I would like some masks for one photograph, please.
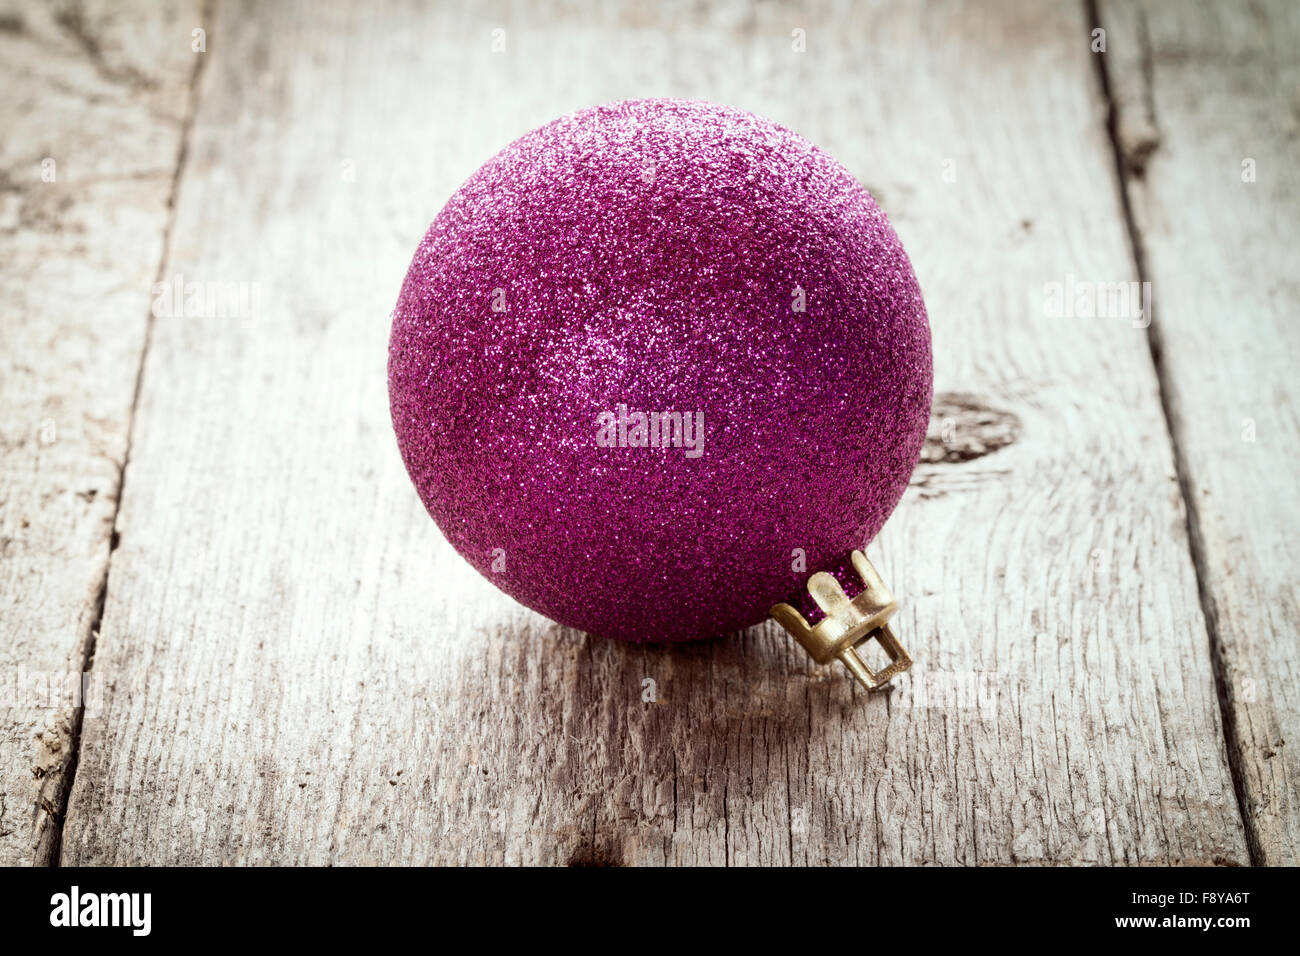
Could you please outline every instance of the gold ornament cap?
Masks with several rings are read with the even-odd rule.
[[[817,572],[809,577],[806,586],[812,598],[826,615],[816,626],[811,626],[799,611],[789,604],[779,603],[771,608],[770,615],[807,650],[816,663],[825,664],[837,658],[867,691],[879,690],[898,674],[910,668],[912,660],[887,623],[897,610],[897,602],[873,566],[861,551],[856,550],[851,553],[851,563],[865,589],[850,600],[840,584],[829,572]],[[872,638],[879,643],[892,662],[878,672],[871,671],[855,649]]]

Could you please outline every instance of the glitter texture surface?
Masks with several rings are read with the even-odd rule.
[[[929,327],[913,269],[881,209],[842,166],[793,132],[741,111],[701,102],[639,99],[583,110],[523,136],[479,169],[447,203],[416,250],[395,311],[389,358],[390,410],[403,459],[425,506],[457,551],[506,593],[559,623],[604,636],[635,641],[694,640],[740,629],[765,619],[771,604],[795,597],[812,571],[834,567],[876,534],[904,492],[926,432],[932,388]],[[702,439],[664,423],[650,448],[633,412],[702,413]]]

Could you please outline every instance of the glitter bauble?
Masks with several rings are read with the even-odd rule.
[[[416,250],[397,305],[390,342],[389,383],[392,418],[403,458],[423,503],[456,550],[505,592],[556,622],[601,635],[635,641],[699,639],[756,624],[818,569],[836,567],[877,533],[907,486],[925,434],[933,385],[929,331],[921,293],[900,241],[867,191],[835,160],[796,134],[751,114],[703,102],[641,99],[570,114],[520,138],[479,169],[449,201]]]

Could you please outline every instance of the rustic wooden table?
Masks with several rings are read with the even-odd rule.
[[[135,863],[1264,863],[1295,864],[1300,841],[1300,674],[1296,479],[1300,202],[1300,5],[1293,3],[719,3],[279,3],[71,0],[0,13],[0,336],[0,676],[0,863]],[[908,495],[870,552],[905,604],[897,622],[919,664],[889,692],[867,698],[839,673],[814,671],[773,624],[695,647],[630,647],[565,630],[510,602],[457,557],[425,514],[404,473],[388,421],[385,376],[387,321],[416,240],[460,181],[516,135],[583,105],[637,96],[699,97],[747,108],[796,129],[843,161],[882,202],[911,253],[933,321],[937,392],[932,434]],[[1148,281],[1154,312],[1089,317],[1079,290]],[[223,314],[187,315],[166,290],[193,282],[247,293]],[[86,672],[84,712],[69,683]]]

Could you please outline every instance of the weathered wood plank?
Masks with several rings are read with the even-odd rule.
[[[79,719],[76,705],[100,607],[132,404],[149,314],[148,292],[159,265],[195,55],[190,50],[190,31],[200,23],[194,3],[5,4],[0,9],[0,261],[6,278],[0,290],[0,583],[0,865],[43,863],[55,854]],[[96,684],[86,686],[92,705]]]
[[[1295,249],[1300,212],[1300,59],[1300,7],[1286,0],[1246,4],[1106,4],[1103,10],[1111,48],[1106,58],[1135,221],[1157,312],[1153,330],[1192,523],[1193,539],[1227,718],[1229,746],[1254,859],[1272,865],[1300,864],[1300,598],[1293,575],[1300,566],[1300,504],[1293,462],[1300,441],[1300,390],[1294,367],[1300,348],[1300,286],[1296,282]]]
[[[240,5],[223,12],[211,44],[168,270],[206,281],[262,283],[264,305],[253,322],[160,318],[146,365],[96,668],[107,683],[104,717],[87,721],[63,847],[65,862],[967,863],[1045,861],[1245,862],[1247,855],[1231,785],[1179,490],[1144,332],[1125,321],[1047,317],[1043,287],[1070,274],[1110,280],[1133,278],[1083,10],[1036,4],[743,6],[391,5],[351,5]],[[913,254],[934,322],[940,401],[934,448],[872,555],[905,601],[899,629],[922,663],[889,694],[863,700],[839,673],[815,673],[772,627],[693,647],[630,647],[573,634],[511,604],[448,549],[411,492],[389,430],[384,381],[387,320],[412,248],[438,207],[464,177],[514,135],[580,105],[635,95],[704,96],[767,114],[826,146],[878,193]],[[806,30],[807,53],[792,51],[794,29]]]

